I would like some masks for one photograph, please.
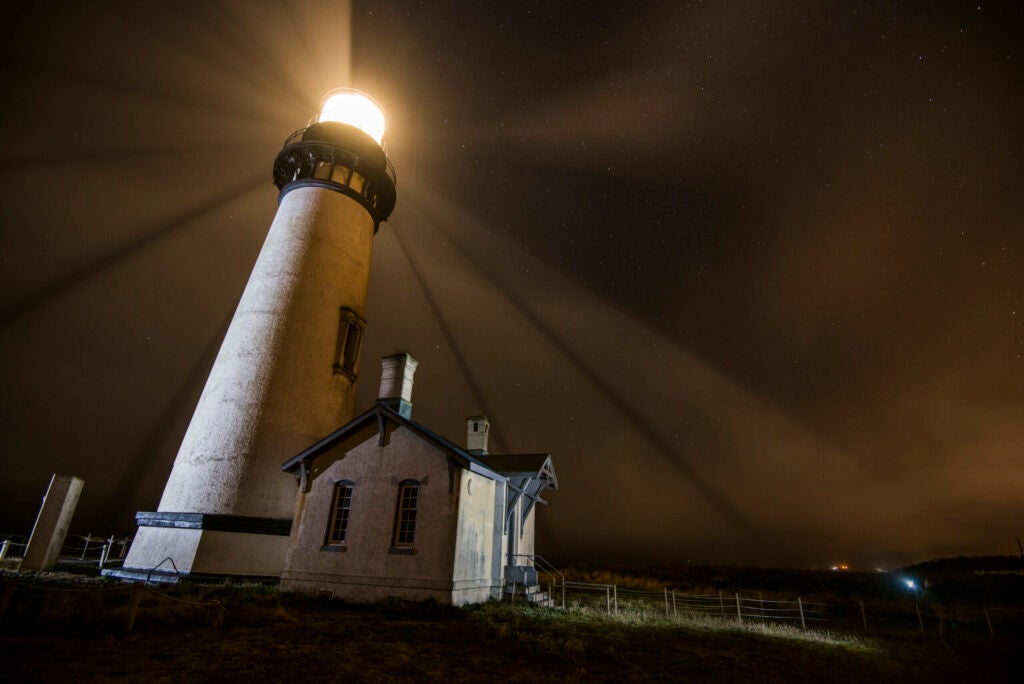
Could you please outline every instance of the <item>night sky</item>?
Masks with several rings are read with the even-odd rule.
[[[495,425],[491,451],[552,453],[561,485],[538,520],[539,553],[556,561],[711,562],[871,569],[947,555],[1015,553],[1024,528],[1024,269],[1021,42],[1024,12],[1018,2],[786,2],[468,3],[284,2],[66,3],[4,6],[0,259],[0,531],[27,535],[51,473],[77,474],[86,482],[73,531],[104,533],[132,530],[134,511],[154,509],[214,355],[275,212],[271,162],[288,134],[306,124],[328,89],[352,85],[373,95],[389,114],[388,151],[398,173],[398,206],[375,240],[359,392],[362,409],[375,399],[381,355],[408,350],[418,361],[412,418],[462,444],[465,417],[483,411]]]

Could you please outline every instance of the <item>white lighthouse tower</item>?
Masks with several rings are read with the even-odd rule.
[[[325,95],[319,115],[308,126],[291,135],[274,162],[273,179],[280,191],[279,207],[185,435],[156,512],[137,513],[138,532],[119,576],[171,580],[184,576],[221,576],[278,577],[284,565],[297,491],[293,475],[281,472],[281,462],[352,418],[373,239],[380,222],[387,219],[396,202],[395,175],[382,146],[385,123],[380,107],[358,91],[338,90]]]

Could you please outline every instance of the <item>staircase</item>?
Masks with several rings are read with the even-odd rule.
[[[515,602],[516,598],[536,606],[564,608],[564,588],[565,578],[553,565],[541,557],[532,554],[528,555],[517,555],[513,558],[523,558],[529,561],[530,565],[506,565],[504,593],[510,602]],[[547,588],[540,582],[540,572],[551,578]]]
[[[546,590],[538,584],[530,585],[525,585],[513,581],[506,583],[504,589],[504,593],[513,604],[517,599],[538,607],[554,607],[554,603],[552,598]]]

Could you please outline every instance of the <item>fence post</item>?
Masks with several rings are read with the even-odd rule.
[[[132,587],[129,601],[128,610],[125,622],[125,631],[131,631],[135,622],[142,593],[142,589],[141,585],[136,584]]]
[[[85,536],[83,544],[83,549],[79,560],[84,560],[85,557],[88,550],[88,546],[91,539],[91,531]]]
[[[798,604],[803,631],[807,631],[805,617],[802,603],[802,599],[798,596]]]
[[[738,592],[735,595],[738,622],[743,623],[740,598]]]
[[[99,568],[103,568],[105,565],[109,554],[110,548],[110,544],[104,544],[101,549],[99,561]]]
[[[617,616],[618,613],[617,596],[617,585],[612,585],[613,596],[614,602],[614,612]]]
[[[919,620],[919,627],[922,634],[924,633],[923,621],[920,610],[920,605],[918,600],[915,604],[917,616]]]
[[[8,552],[10,541],[9,539],[5,539],[0,546],[0,560],[4,560],[6,557]]]
[[[721,591],[718,592],[720,601],[721,615],[722,619],[726,619],[726,615],[724,605],[724,599]]]
[[[664,590],[664,602],[666,614],[666,618],[669,614],[668,591],[669,591],[667,587],[665,587]]]
[[[606,584],[606,603],[607,613],[611,616],[611,586]]]
[[[672,601],[672,613],[674,618],[678,617],[676,604],[676,600],[674,588],[671,593]]]
[[[868,630],[865,608],[862,600],[858,600],[860,608],[864,630],[866,633]]]
[[[991,636],[994,640],[995,635],[992,622],[990,618],[990,614],[986,606],[983,609],[987,625]]]
[[[563,576],[562,583],[562,609],[565,610],[566,608],[566,591],[565,580]]]

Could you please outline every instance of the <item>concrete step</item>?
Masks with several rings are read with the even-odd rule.
[[[534,594],[543,591],[543,587],[539,585],[529,585],[515,584],[513,590],[513,585],[510,584],[505,586],[504,591],[507,594],[515,593],[516,595],[525,594]]]

